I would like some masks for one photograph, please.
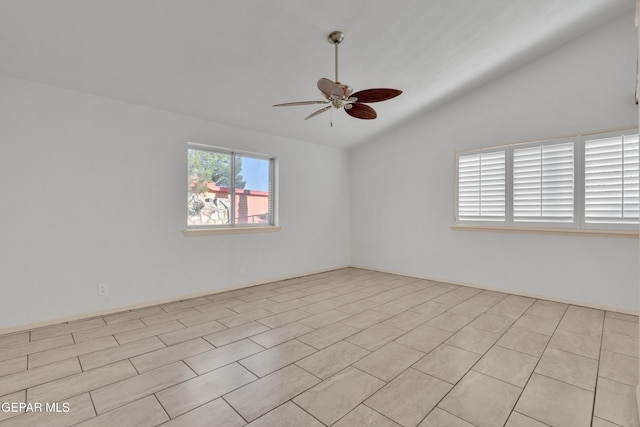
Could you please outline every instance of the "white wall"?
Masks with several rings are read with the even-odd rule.
[[[262,281],[348,265],[350,261],[349,232],[343,209],[350,204],[344,182],[348,182],[348,152],[313,144],[253,132],[16,79],[0,75],[0,329]],[[186,226],[186,141],[197,142],[274,155],[279,158],[280,232],[200,237],[184,237],[182,231]],[[106,298],[97,296],[97,284],[106,283],[110,289]]]
[[[637,239],[488,232],[453,231],[454,215],[454,156],[456,151],[638,124],[638,112],[633,100],[636,59],[636,35],[632,13],[584,36],[461,98],[425,115],[403,127],[355,150],[352,154],[352,264],[413,275],[634,310],[638,310],[639,248]]]

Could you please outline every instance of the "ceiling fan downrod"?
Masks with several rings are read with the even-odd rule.
[[[333,44],[335,47],[335,82],[339,84],[338,73],[338,46],[344,38],[344,34],[340,31],[334,31],[329,34],[328,39],[329,43]]]

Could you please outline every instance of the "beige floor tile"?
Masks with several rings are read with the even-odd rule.
[[[591,427],[620,427],[620,425],[616,424],[610,422],[594,416],[593,421]]]
[[[218,320],[221,323],[230,328],[254,321],[260,319],[271,316],[273,313],[264,309],[260,308],[258,309],[249,311],[249,312],[239,314],[225,317]]]
[[[359,329],[365,329],[373,325],[383,321],[390,318],[390,315],[372,310],[367,310],[352,316],[346,318],[341,320],[340,323],[349,326]]]
[[[640,425],[636,402],[636,394],[635,387],[610,380],[605,378],[599,377],[597,387],[594,411],[594,415],[600,418],[624,427],[635,427]]]
[[[20,391],[3,396],[0,396],[0,405],[4,403],[14,404],[25,403],[26,401],[26,390],[22,390]],[[11,407],[7,410],[0,410],[0,425],[8,424],[10,423],[3,423],[1,422],[10,418],[14,418],[19,416],[21,412],[13,412]]]
[[[200,311],[196,310],[193,308],[188,308],[186,309],[167,313],[163,311],[163,312],[159,314],[155,314],[143,317],[140,319],[148,326],[152,326],[160,323],[164,323],[173,320],[194,316],[200,314]]]
[[[547,425],[517,412],[513,411],[506,424],[505,427],[547,427]]]
[[[142,319],[142,318],[156,315],[165,313],[160,307],[156,306],[153,306],[144,308],[122,312],[104,316],[103,318],[107,325],[119,323],[133,319]]]
[[[318,317],[313,319],[314,322],[318,322],[318,326],[311,326],[314,327],[319,327],[324,326],[329,323],[331,323],[331,316],[323,316],[326,312],[334,310],[338,307],[343,306],[342,302],[334,300],[326,300],[315,303],[307,303],[306,305],[298,307],[302,310],[318,316]],[[310,316],[308,319],[315,316]]]
[[[608,310],[605,314],[605,318],[606,317],[614,319],[624,320],[638,323],[639,321],[639,316],[609,311]]]
[[[572,353],[597,360],[599,357],[601,342],[600,338],[595,336],[583,335],[561,330],[556,330],[549,343],[547,348],[552,348]]]
[[[613,333],[609,333],[605,332],[603,336],[602,345],[602,349],[613,352],[623,354],[634,357],[638,357],[639,351],[639,338]]]
[[[213,349],[208,350],[189,357],[184,357],[184,362],[193,369],[196,373],[200,375],[237,361],[265,350],[263,347],[248,339],[239,341],[235,342]]]
[[[250,322],[245,324],[244,324],[204,336],[203,338],[212,344],[217,347],[255,335],[256,335],[269,330],[266,326],[256,322]]]
[[[370,351],[374,351],[406,333],[403,330],[381,324],[376,324],[354,335],[350,336],[347,340],[351,343],[360,346]]]
[[[605,317],[604,328],[604,333],[614,333],[624,335],[631,337],[639,337],[639,326],[638,322],[635,322]]]
[[[527,311],[525,314],[533,315],[547,319],[552,320],[560,321],[564,315],[569,305],[565,304],[542,300],[537,300]]]
[[[513,295],[509,295],[487,310],[487,313],[499,315],[516,319],[520,317],[523,314],[534,304],[535,300],[530,298],[522,297]]]
[[[538,357],[542,355],[546,346],[549,341],[550,337],[545,335],[519,329],[515,328],[510,328],[496,343],[496,345],[518,351]]]
[[[213,349],[213,346],[201,338],[197,338],[192,340],[184,342],[174,345],[161,348],[132,358],[131,361],[136,368],[141,373],[147,372],[162,366],[167,365]]]
[[[274,302],[270,300],[265,298],[259,298],[261,299],[256,299],[250,302],[246,302],[242,304],[235,305],[230,309],[235,313],[244,314],[253,312],[258,309],[264,309],[268,311],[266,307]]]
[[[602,336],[604,312],[602,310],[598,310],[574,306],[569,306],[557,329],[559,329],[573,333],[598,337]]]
[[[42,352],[31,354],[28,357],[29,369],[36,367],[59,361],[105,349],[116,347],[118,343],[112,335],[92,340],[44,351]]]
[[[522,388],[524,387],[537,364],[539,359],[537,357],[498,346],[493,346],[476,364],[473,368],[473,370]]]
[[[96,415],[89,394],[84,394],[68,399],[65,402],[41,402],[43,407],[42,412],[39,411],[26,413],[18,417],[12,419],[7,425],[14,427],[32,427],[36,426],[57,427],[67,427],[88,420]],[[54,404],[48,411],[46,405],[47,403]],[[64,403],[68,404],[68,410],[66,413]]]
[[[301,409],[296,405],[289,401],[268,413],[264,415],[247,425],[247,427],[296,427],[300,426],[309,427],[323,427],[323,424]]]
[[[299,299],[293,299],[285,302],[274,302],[272,301],[265,305],[263,308],[275,314],[278,314],[290,311],[296,309],[300,309],[311,304],[306,302]]]
[[[485,306],[489,308],[494,305],[507,296],[507,294],[497,293],[489,293],[492,291],[483,291],[475,295],[465,302]]]
[[[107,427],[118,426],[123,427],[127,426],[144,427],[151,427],[156,426],[168,420],[169,418],[160,405],[154,396],[148,396],[112,411],[106,413],[82,423],[78,424],[78,427]]]
[[[331,376],[368,355],[370,352],[362,348],[349,343],[345,341],[341,341],[337,343],[296,362],[297,365],[309,372],[322,379],[325,379]]]
[[[185,329],[185,326],[175,320],[172,320],[167,322],[161,323],[155,325],[116,334],[114,336],[120,344],[124,344],[144,339],[145,338],[157,336],[166,333],[178,330]]]
[[[451,389],[452,385],[414,369],[408,369],[393,380],[365,401],[365,404],[398,423],[404,426],[415,426],[430,412]]]
[[[177,362],[173,364],[164,366],[129,379],[104,387],[98,389],[91,392],[92,399],[97,413],[101,414],[167,388],[197,376],[183,362]]]
[[[183,325],[187,327],[195,326],[201,324],[206,323],[217,320],[224,317],[231,316],[237,314],[237,313],[227,308],[221,308],[216,310],[211,310],[204,313],[192,316],[179,319],[179,322]]]
[[[474,328],[470,326],[467,326],[457,332],[450,338],[445,343],[456,346],[479,354],[483,354],[500,338],[500,334]]]
[[[448,382],[452,384],[456,384],[482,356],[475,353],[456,347],[445,344],[442,344],[413,365],[413,367],[425,373]]]
[[[330,310],[328,311],[322,312],[303,319],[299,321],[300,324],[316,329],[347,318],[351,314],[336,310]]]
[[[457,305],[469,299],[481,291],[478,289],[460,287],[449,292],[441,295],[433,299],[434,302],[437,302],[452,305]]]
[[[295,362],[316,352],[316,349],[297,340],[292,340],[283,344],[242,359],[239,363],[259,377],[262,377]]]
[[[479,427],[492,427],[504,425],[521,392],[520,388],[474,371],[470,371],[438,405],[442,409]]]
[[[383,415],[366,406],[361,404],[338,421],[337,423],[333,424],[333,427],[352,427],[356,426],[365,427],[400,427],[399,425]]]
[[[558,320],[550,319],[534,315],[528,314],[524,314],[512,325],[517,328],[550,336],[553,334],[559,322]]]
[[[59,362],[55,362],[51,364],[4,376],[0,382],[0,396],[6,395],[41,384],[81,372],[81,368],[77,358],[63,360]]]
[[[251,340],[264,347],[269,348],[280,344],[310,332],[314,329],[297,322],[293,322],[281,327],[264,332],[250,337]]]
[[[156,394],[163,407],[172,418],[187,412],[217,398],[257,379],[252,373],[237,363],[233,363],[171,387]]]
[[[225,399],[242,417],[248,421],[252,421],[317,384],[320,380],[293,364],[242,387],[226,395]]]
[[[170,346],[179,343],[187,341],[195,338],[199,338],[205,335],[208,335],[223,330],[227,329],[226,327],[217,321],[213,321],[181,329],[159,335],[159,338],[166,344]]]
[[[392,342],[370,354],[354,364],[355,367],[386,382],[390,381],[417,361],[424,356],[424,353],[396,343]]]
[[[295,398],[293,401],[316,418],[327,425],[331,425],[348,413],[383,386],[384,382],[355,368],[350,367],[341,371]]]
[[[179,311],[188,308],[195,307],[200,305],[204,305],[210,303],[210,301],[204,297],[198,297],[200,298],[195,298],[184,300],[172,302],[158,306],[166,312],[170,312]]]
[[[319,350],[327,347],[337,342],[354,335],[361,330],[339,323],[333,323],[301,336],[296,339],[307,344]]]
[[[28,356],[22,356],[17,358],[7,360],[0,362],[0,377],[11,374],[23,371],[27,369],[27,362]]]
[[[567,427],[590,426],[594,393],[578,387],[534,373],[524,390],[515,408],[517,412],[549,425]]]
[[[277,328],[285,325],[292,322],[306,318],[311,316],[311,314],[302,310],[298,309],[292,310],[277,314],[273,316],[266,317],[257,321],[271,328]]]
[[[483,313],[470,323],[469,326],[482,330],[502,334],[510,328],[516,319],[508,317],[487,313]]]
[[[73,338],[70,333],[62,336],[42,340],[36,342],[13,346],[8,346],[0,349],[0,361],[3,361],[31,354],[74,344]],[[11,337],[22,337],[24,335],[20,334],[21,335],[11,335]]]
[[[591,391],[595,390],[596,377],[598,372],[598,361],[582,356],[554,349],[547,349],[542,356],[538,365],[535,370],[536,373],[568,383]]]
[[[76,343],[81,343],[85,341],[96,340],[99,338],[114,335],[114,334],[132,330],[142,328],[146,326],[140,319],[133,319],[120,323],[113,324],[76,332],[72,334]]]
[[[436,328],[427,325],[423,325],[416,328],[395,340],[398,343],[415,349],[424,353],[428,353],[450,337],[452,334],[451,332]]]
[[[399,300],[396,300],[380,305],[372,309],[393,316],[399,314],[408,310],[419,304],[414,301]]]
[[[71,397],[83,394],[95,389],[118,382],[122,380],[136,376],[137,372],[128,360],[125,360],[89,371],[76,374],[33,387],[27,390],[27,400],[30,402],[61,402]]]
[[[425,323],[428,324],[427,325],[452,332],[456,332],[469,323],[475,319],[472,317],[454,313],[450,311],[447,312],[443,313]]]
[[[430,320],[433,317],[429,315],[411,311],[406,311],[406,312],[399,314],[388,319],[382,322],[382,324],[388,326],[396,328],[401,330],[407,332],[421,325]]]
[[[144,354],[166,347],[157,337],[150,337],[140,341],[136,341],[87,354],[79,356],[79,359],[83,369],[85,371]]]
[[[30,341],[30,332],[24,332],[22,333],[17,333],[5,335],[0,335],[0,355],[3,348],[20,346],[28,344]]]
[[[428,301],[411,308],[410,311],[420,313],[428,316],[432,318],[437,316],[442,313],[443,313],[452,308],[452,305],[440,303],[432,301]]]
[[[470,299],[464,302],[455,306],[448,310],[448,312],[465,316],[475,318],[487,311],[489,307],[485,305],[478,304],[472,303]]]
[[[162,427],[211,427],[213,422],[220,426],[229,427],[241,427],[247,424],[223,399],[219,398],[184,414],[162,425]]]
[[[598,376],[602,377],[629,385],[634,386],[638,385],[639,375],[639,358],[628,356],[623,354],[615,353],[603,350],[601,354]]]
[[[441,409],[436,407],[430,412],[427,416],[417,427],[476,427],[463,420]]]
[[[31,331],[31,341],[33,342],[58,336],[95,328],[106,325],[105,321],[101,318],[95,318],[71,323],[65,323],[38,329]]]

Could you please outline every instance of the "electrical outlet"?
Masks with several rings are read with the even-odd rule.
[[[108,292],[108,288],[107,284],[98,284],[97,291],[97,292],[99,296],[106,295]]]

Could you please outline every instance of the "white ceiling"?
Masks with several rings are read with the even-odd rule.
[[[634,8],[634,0],[295,0],[1,0],[0,5],[0,73],[245,128],[343,148],[352,147],[476,87]],[[306,121],[302,120],[319,106],[271,108],[274,103],[322,99],[315,85],[320,77],[334,78],[334,49],[326,37],[333,30],[342,30],[346,36],[340,47],[340,80],[358,90],[375,87],[399,88],[405,92],[398,98],[372,105],[378,112],[378,120],[366,121],[355,119],[336,109]]]

